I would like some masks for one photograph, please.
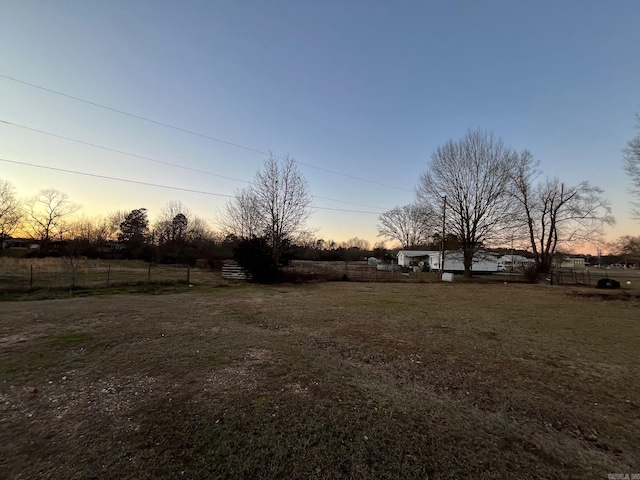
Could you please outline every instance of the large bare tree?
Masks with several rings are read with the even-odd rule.
[[[14,186],[8,181],[0,179],[0,241],[4,238],[10,237],[20,224],[23,216],[23,212],[21,207],[21,203],[16,195]],[[0,242],[0,248],[2,248],[2,244]]]
[[[633,207],[632,212],[635,218],[640,220],[640,134],[628,142],[627,146],[624,150],[623,163],[624,161],[624,168],[631,181],[631,193],[635,200],[631,202]],[[640,112],[636,116],[638,123],[637,127],[640,129]]]
[[[516,159],[512,173],[512,196],[516,210],[521,221],[519,230],[523,232],[534,255],[537,270],[541,273],[548,273],[551,269],[554,256],[559,246],[575,243],[595,242],[602,236],[604,226],[615,223],[609,203],[602,195],[603,190],[584,181],[571,187],[566,185],[556,178],[538,179],[540,173],[537,169],[537,164],[526,150]]]
[[[235,198],[228,203],[219,221],[224,228],[242,238],[263,237],[271,250],[273,260],[279,265],[285,244],[306,231],[306,223],[312,211],[312,200],[307,182],[298,169],[293,158],[286,156],[279,160],[272,155],[265,161],[263,169],[257,172],[255,177],[248,187],[237,193]]]
[[[68,195],[57,190],[53,189],[43,189],[35,196],[25,202],[27,215],[27,226],[31,233],[32,237],[40,241],[42,245],[45,249],[47,245],[52,239],[57,239],[61,240],[70,227],[70,221],[74,213],[80,209],[80,206],[69,199]]]
[[[83,216],[69,223],[68,237],[76,241],[80,241],[92,244],[101,244],[107,241],[109,238],[111,227],[108,219],[102,216],[92,217]]]
[[[427,243],[429,239],[437,229],[437,219],[432,209],[421,205],[409,204],[411,205],[397,206],[379,216],[378,232],[378,236],[391,240],[395,240],[399,242],[403,248],[413,248]]]
[[[629,260],[636,262],[640,261],[640,236],[631,236],[627,235],[619,238],[611,244],[611,248],[616,254],[625,256]]]
[[[450,140],[436,150],[432,157],[427,170],[420,178],[416,191],[417,203],[438,212],[440,222],[445,214],[447,233],[454,233],[458,238],[462,250],[465,276],[471,276],[475,253],[487,242],[496,238],[510,218],[510,205],[508,196],[509,174],[514,152],[503,144],[502,140],[487,132],[479,130],[470,131],[459,141]],[[446,196],[446,211],[441,207]]]

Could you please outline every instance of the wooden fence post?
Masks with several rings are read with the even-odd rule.
[[[30,267],[30,281],[29,279],[30,291],[33,287],[33,264],[31,264]]]
[[[190,284],[190,268],[191,267],[187,266],[187,284]]]
[[[110,274],[111,266],[109,262],[108,266],[107,277],[107,287],[110,287]]]
[[[148,268],[147,283],[150,284],[151,276],[151,263],[149,263]]]

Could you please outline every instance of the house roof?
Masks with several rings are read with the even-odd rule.
[[[534,260],[530,259],[521,255],[504,255],[499,258],[498,257],[498,261],[509,261],[509,262],[513,260],[515,262],[529,262]]]
[[[438,253],[435,251],[431,251],[409,250],[400,250],[396,256],[400,256],[400,254],[402,254],[406,257],[414,257],[429,256],[427,255],[434,253]]]

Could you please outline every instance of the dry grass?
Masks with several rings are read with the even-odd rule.
[[[15,478],[603,478],[609,473],[640,473],[640,326],[639,303],[633,296],[611,301],[581,296],[593,290],[522,285],[325,283],[316,285],[201,289],[164,296],[130,295],[102,296],[33,302],[3,302],[0,311],[0,477]]]
[[[203,285],[216,285],[220,283],[220,274],[187,266],[153,265],[140,261],[124,260],[102,260],[59,258],[28,259],[24,258],[0,257],[0,292],[17,292],[36,289],[93,288],[106,288],[110,286],[138,284],[143,283],[186,283],[188,278],[189,283]]]

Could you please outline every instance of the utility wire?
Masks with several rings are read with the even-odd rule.
[[[60,168],[1,158],[0,162],[4,162],[19,165],[79,175],[97,178],[123,182],[153,187],[182,191],[220,197],[235,198],[235,196],[231,195],[205,191],[165,185],[120,178],[92,173]],[[314,206],[313,208],[321,210],[337,211],[344,212],[366,214],[380,215],[379,212],[364,211]]]
[[[0,158],[0,161],[15,164],[32,167],[56,171],[104,179],[148,186],[189,192],[222,197],[233,198],[233,195],[222,194],[197,190],[152,183],[114,177],[91,173],[77,171],[42,165]]]
[[[49,132],[0,119],[1,123],[61,139],[117,153],[162,164],[195,172],[217,177],[244,183],[249,184],[249,181],[222,175],[207,171],[197,169],[140,155],[121,150],[116,149],[66,136]],[[325,200],[364,207],[385,210],[384,208],[365,204],[312,195],[312,197]]]
[[[95,102],[51,89],[6,75],[0,73],[0,77],[18,83],[81,102],[97,107],[168,128],[239,148],[265,155],[272,155],[270,152],[267,152],[244,145],[232,142],[208,135],[142,116],[111,107]],[[365,182],[403,191],[412,191],[411,189],[383,183],[332,170],[295,160],[298,164],[333,174]],[[276,158],[283,159],[283,157],[273,155]]]
[[[311,195],[311,197],[318,199],[326,200],[341,203],[347,204],[364,207],[367,208],[373,208],[383,210],[389,210],[382,207],[374,206],[366,204],[362,204],[360,203],[347,201],[334,199],[332,198],[314,195]]]
[[[154,162],[199,173],[235,181],[245,183],[249,183],[248,181],[222,175],[185,166],[152,158],[112,148],[85,141],[49,132],[18,124],[10,122],[4,120],[0,120],[1,123],[35,132],[46,135],[89,146],[129,156]]]

